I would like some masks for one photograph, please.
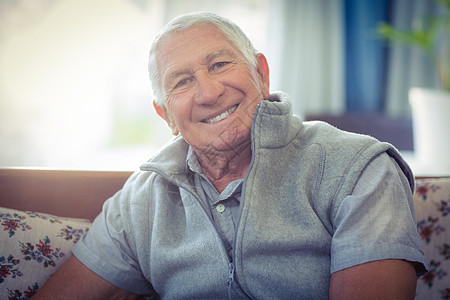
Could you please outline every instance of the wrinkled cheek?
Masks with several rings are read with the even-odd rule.
[[[235,123],[219,134],[219,138],[224,144],[229,146],[231,149],[235,145],[239,145],[244,139],[248,139],[250,135],[250,127],[243,123],[244,122],[236,121]]]

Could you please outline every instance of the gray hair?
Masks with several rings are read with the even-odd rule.
[[[156,37],[153,42],[150,51],[148,68],[153,91],[156,98],[156,103],[161,106],[165,106],[165,97],[164,92],[161,86],[161,79],[158,70],[158,65],[155,58],[157,46],[172,33],[183,32],[196,25],[213,25],[223,33],[230,41],[243,55],[250,64],[255,67],[257,66],[256,51],[251,42],[248,38],[238,26],[229,20],[210,12],[199,12],[182,15],[174,19],[167,24]]]

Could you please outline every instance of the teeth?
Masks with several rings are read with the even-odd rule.
[[[228,110],[221,114],[212,118],[208,119],[205,120],[206,123],[210,123],[219,121],[225,118],[230,114],[235,111],[238,105],[235,105]]]

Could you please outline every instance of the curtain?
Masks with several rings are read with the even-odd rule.
[[[345,67],[346,107],[348,112],[379,112],[383,110],[384,90],[384,68],[385,50],[383,46],[383,42],[376,36],[376,27],[378,22],[386,19],[386,0],[380,0],[376,1],[370,0],[346,0],[343,7],[345,14]]]
[[[383,41],[377,36],[376,29],[378,22],[385,20],[400,28],[407,29],[423,15],[439,11],[442,7],[433,0],[288,0],[280,1],[272,0],[270,10],[270,23],[268,34],[272,42],[269,51],[275,58],[271,63],[272,86],[288,92],[293,98],[294,112],[300,115],[315,114],[338,114],[345,111],[356,112],[378,112],[401,118],[409,117],[408,89],[413,86],[438,87],[437,79],[434,71],[422,53],[408,47],[385,47]]]
[[[438,88],[438,81],[436,73],[425,56],[416,49],[403,46],[388,47],[387,70],[386,114],[397,116],[410,116],[410,110],[408,100],[408,92],[410,88],[416,86],[421,87]],[[407,29],[411,28],[413,22],[418,22],[425,15],[438,12],[441,8],[435,1],[427,0],[396,0],[390,2],[390,7],[391,15],[390,22],[398,28]]]
[[[294,112],[299,115],[325,113],[341,113],[345,108],[344,96],[343,33],[343,17],[340,0],[286,0],[282,1],[272,0],[282,7],[277,10],[271,11],[271,21],[278,19],[279,35],[272,33],[274,47],[282,48],[282,53],[277,64],[271,66],[279,76],[279,81],[274,84],[292,96]]]

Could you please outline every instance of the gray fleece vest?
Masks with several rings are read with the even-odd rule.
[[[342,199],[351,193],[361,172],[374,156],[386,151],[397,160],[413,186],[413,178],[410,170],[393,147],[369,137],[344,132],[322,122],[303,122],[292,114],[290,102],[285,99],[286,95],[281,93],[272,95],[270,101],[263,100],[256,109],[251,130],[253,158],[244,180],[239,218],[231,262],[214,224],[198,199],[197,193],[188,183],[189,170],[186,165],[187,143],[179,136],[141,168],[142,171],[132,176],[121,192],[121,212],[126,232],[130,233],[127,238],[143,273],[162,298],[173,299],[192,298],[226,298],[228,293],[234,298],[277,299],[327,299],[330,274],[330,255],[331,239],[335,229],[332,222]]]

